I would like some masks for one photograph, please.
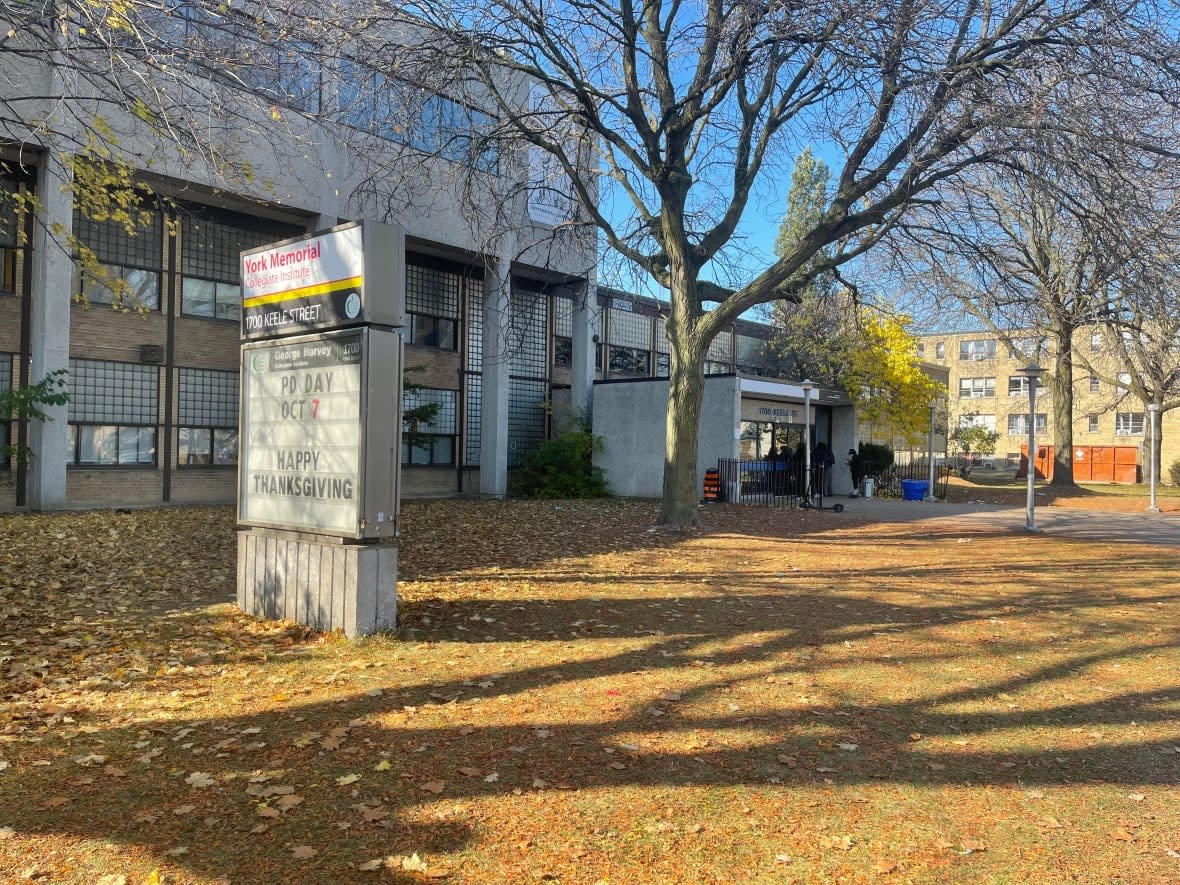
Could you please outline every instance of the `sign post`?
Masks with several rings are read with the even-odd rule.
[[[397,532],[400,491],[402,340],[395,328],[404,323],[404,236],[386,225],[351,224],[242,253],[243,286],[240,447],[238,489],[238,602],[244,610],[261,617],[290,619],[318,629],[341,630],[353,637],[396,625]]]

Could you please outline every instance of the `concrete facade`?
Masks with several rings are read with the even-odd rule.
[[[705,470],[716,467],[719,459],[760,460],[766,453],[751,444],[754,433],[769,432],[775,440],[784,438],[784,431],[793,430],[799,440],[808,427],[813,445],[820,440],[830,445],[837,458],[832,480],[833,494],[849,494],[852,490],[851,477],[846,468],[841,469],[842,453],[856,445],[856,411],[841,391],[817,389],[811,399],[810,420],[805,421],[805,395],[800,383],[737,375],[706,376],[697,454],[697,488],[703,488]],[[594,385],[593,424],[595,434],[602,439],[603,449],[594,456],[594,465],[602,467],[613,492],[622,496],[661,497],[669,388],[668,381],[655,379],[620,382],[599,382]],[[761,432],[762,425],[775,428]]]

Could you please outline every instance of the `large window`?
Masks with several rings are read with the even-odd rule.
[[[983,398],[995,396],[995,377],[976,377],[974,378],[960,378],[959,394],[960,398]]]
[[[179,376],[178,464],[182,466],[236,466],[238,459],[238,410],[239,388],[238,374],[234,372],[180,368]]]
[[[644,376],[650,374],[650,355],[648,351],[635,348],[629,348],[612,345],[609,349],[609,370],[614,373]]]
[[[275,20],[261,4],[246,12],[231,9],[229,4],[205,3],[198,0],[164,0],[163,4],[145,4],[135,8],[135,34],[146,46],[158,65],[173,67],[185,64],[187,57],[195,71],[212,75],[228,85],[260,94],[265,99],[308,113],[318,113],[320,105],[320,65],[313,45],[291,33],[291,24]],[[134,52],[138,47],[132,42],[128,48]]]
[[[454,162],[467,164],[483,171],[495,173],[498,161],[496,145],[492,135],[496,127],[496,118],[462,103],[389,77],[360,62],[343,61],[339,102],[345,123],[372,134]]]
[[[977,339],[975,340],[964,340],[960,342],[960,360],[981,360],[994,359],[996,355],[996,339]]]
[[[181,309],[183,314],[239,322],[241,311],[240,272],[240,255],[242,251],[282,239],[295,233],[297,229],[278,226],[266,230],[252,229],[203,217],[194,209],[181,211],[180,218],[181,271],[183,275],[181,291]]]
[[[1087,432],[1092,433],[1097,433],[1099,430],[1099,416],[1091,415],[1087,417]]]
[[[1091,375],[1089,377],[1089,392],[1095,393],[1100,391],[1100,380],[1097,376]]]
[[[1008,435],[1027,435],[1028,431],[1028,413],[1008,414]],[[1035,432],[1041,434],[1046,432],[1047,428],[1047,413],[1036,413]]]
[[[941,360],[945,358],[945,342],[936,342],[935,349],[935,359]]]
[[[1115,433],[1120,436],[1143,435],[1144,431],[1144,412],[1116,412]]]
[[[119,304],[125,308],[156,310],[160,307],[160,274],[163,264],[163,222],[161,213],[153,208],[134,213],[135,225],[130,233],[123,223],[112,221],[94,221],[75,208],[74,217],[74,234],[86,257],[76,256],[76,266],[84,268],[75,274],[74,294],[87,302],[98,304]]]
[[[609,313],[607,363],[608,370],[613,373],[640,376],[651,375],[651,353],[653,329],[653,317],[611,306]]]
[[[155,463],[159,370],[154,366],[94,360],[72,359],[70,363],[68,415],[71,450],[68,462],[80,466],[151,465]]]
[[[403,433],[415,433],[417,445],[412,445],[404,437],[402,447],[402,464],[416,466],[452,466],[455,462],[457,427],[457,412],[456,407],[458,391],[452,390],[423,388],[405,393],[404,407],[407,411],[430,403],[438,406],[434,419],[428,424],[408,421],[404,423]]]
[[[1036,359],[1046,351],[1046,340],[1039,337],[1021,337],[1012,339],[1009,349],[1009,359],[1028,361]]]
[[[457,348],[458,332],[459,300],[462,278],[454,272],[421,265],[406,264],[406,299],[408,340],[411,344],[453,351]]]

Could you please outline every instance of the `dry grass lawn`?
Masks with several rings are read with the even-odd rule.
[[[680,537],[649,531],[655,508],[643,503],[430,502],[406,506],[400,635],[353,642],[247,618],[232,607],[233,515],[223,508],[0,517],[0,881],[71,883],[611,883],[1083,883],[1180,883],[1180,550],[1020,536],[859,522],[855,516],[720,506],[708,512],[709,528]]]

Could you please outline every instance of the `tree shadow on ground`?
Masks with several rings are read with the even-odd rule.
[[[1173,728],[1180,683],[1071,700],[1064,691],[1081,673],[1173,651],[1174,630],[1155,638],[1061,652],[1042,664],[901,699],[832,698],[816,680],[839,670],[886,670],[903,679],[908,667],[937,667],[964,652],[951,648],[887,656],[860,649],[875,638],[927,632],[943,623],[1015,617],[993,598],[908,606],[843,595],[828,606],[814,607],[803,591],[694,597],[591,600],[538,599],[519,605],[471,600],[450,608],[429,642],[469,642],[455,629],[470,612],[510,624],[535,616],[575,631],[551,642],[555,651],[601,639],[606,624],[619,623],[617,652],[565,660],[543,653],[539,663],[422,682],[394,673],[379,688],[306,704],[284,703],[261,714],[150,718],[122,728],[107,727],[99,711],[77,716],[69,742],[46,737],[38,743],[52,765],[21,764],[0,782],[6,824],[21,834],[52,834],[149,848],[157,857],[186,846],[173,862],[193,874],[297,883],[365,881],[354,865],[391,853],[455,854],[469,847],[482,828],[469,803],[491,799],[530,806],[540,795],[571,797],[620,790],[744,786],[792,795],[829,781],[838,785],[896,784],[919,789],[967,785],[1180,784],[1180,741]],[[1021,597],[1028,610],[1105,612],[1129,603],[1109,594],[1050,590]],[[1008,659],[1041,652],[1043,637],[1015,632],[988,653]],[[272,786],[291,787],[300,804],[281,811],[281,796],[256,795]],[[360,657],[405,655],[386,643],[359,644]],[[523,717],[487,716],[488,704],[529,706]],[[1120,740],[1093,738],[1080,745],[1070,736],[1078,729],[1098,734],[1119,728]],[[742,690],[761,684],[764,704],[742,708]],[[668,614],[680,608],[679,624],[647,625],[649,613]],[[1153,601],[1176,601],[1163,581],[1148,590]],[[163,694],[185,684],[167,676],[154,687]],[[311,844],[318,856],[298,861],[291,850]],[[256,684],[281,658],[260,663]],[[209,787],[193,786],[193,771],[209,776]],[[633,688],[625,693],[610,687],[627,676]],[[1018,710],[1003,699],[1021,697]],[[386,758],[389,771],[373,771]]]

